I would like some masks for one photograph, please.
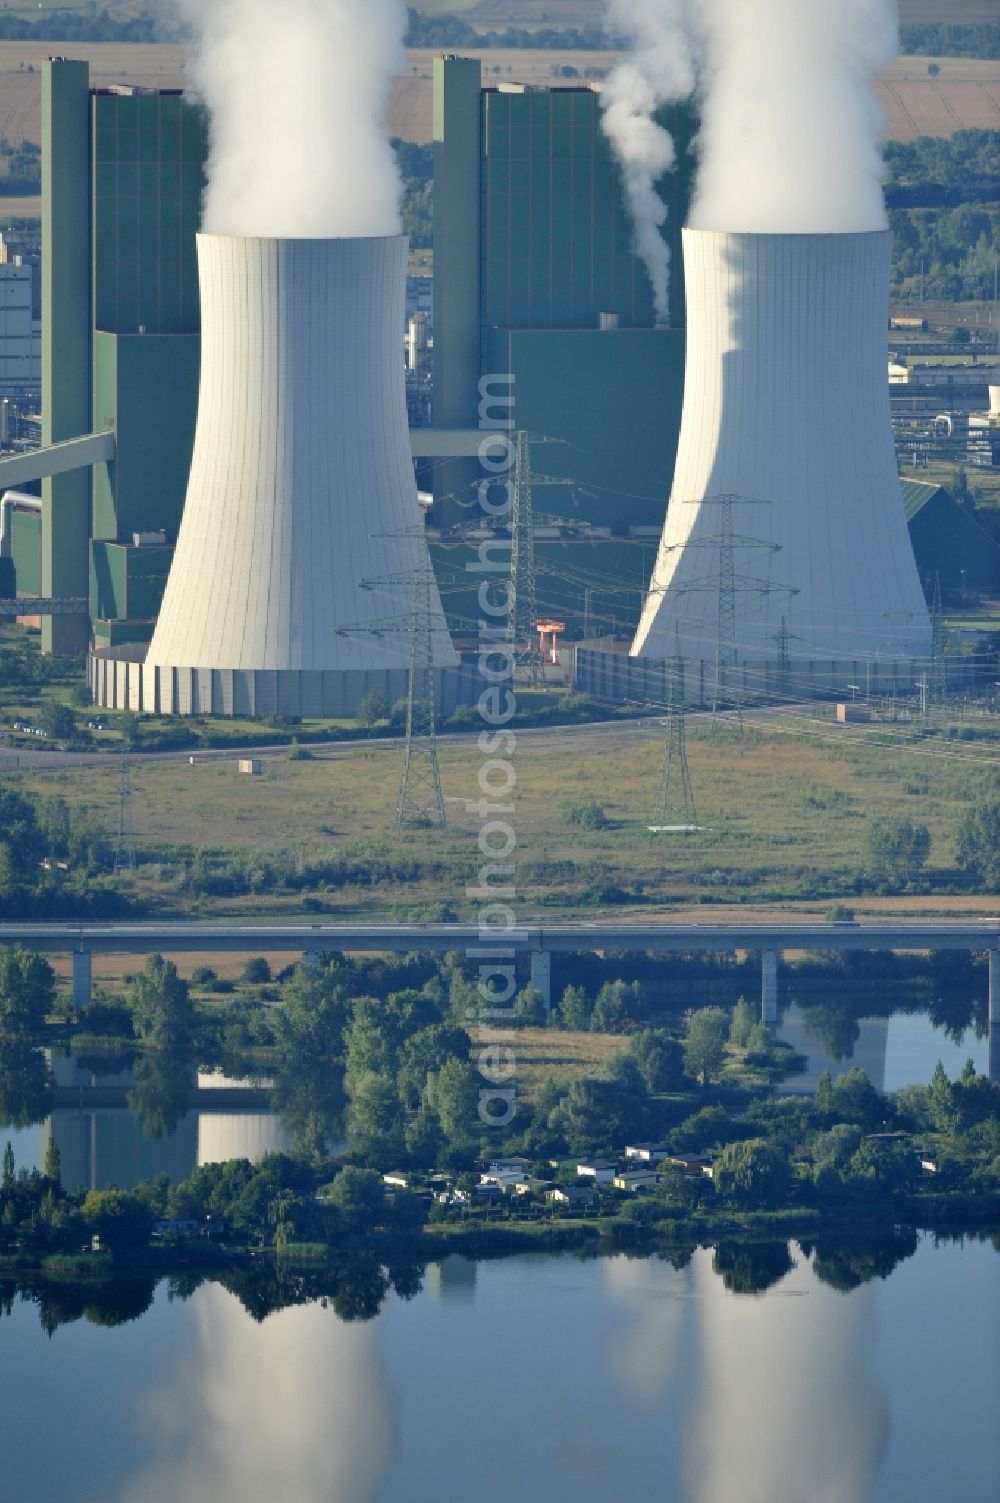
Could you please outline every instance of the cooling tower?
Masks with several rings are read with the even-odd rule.
[[[414,577],[427,581],[430,568],[411,459],[404,385],[406,237],[312,240],[200,235],[198,243],[202,317],[201,385],[197,429],[182,524],[159,618],[141,675],[141,708],[169,713],[329,715],[352,711],[361,695],[373,689],[394,700],[406,693]],[[456,661],[435,584],[430,581],[428,614],[434,664],[443,669]]]
[[[735,604],[736,647],[741,664],[776,663],[785,652],[792,677],[839,687],[867,659],[923,659],[930,653],[931,627],[907,531],[891,433],[886,357],[890,233],[751,235],[686,229],[683,236],[688,320],[685,396],[674,483],[659,553],[632,653],[641,658],[668,660],[678,649],[686,661],[711,665],[732,640],[731,611]]]

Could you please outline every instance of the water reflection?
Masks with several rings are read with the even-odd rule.
[[[213,1287],[202,1289],[192,1303],[194,1326],[190,1351],[178,1369],[138,1399],[134,1416],[151,1454],[147,1468],[116,1495],[123,1503],[272,1503],[278,1497],[305,1503],[369,1503],[398,1457],[398,1400],[388,1382],[376,1324],[348,1324],[314,1306],[284,1310],[258,1326],[229,1292]]]
[[[805,1495],[833,1503],[865,1503],[886,1445],[889,1422],[888,1398],[874,1378],[872,1358],[873,1289],[860,1289],[846,1299],[821,1283],[809,1262],[801,1255],[792,1271],[764,1298],[731,1297],[703,1255],[695,1260],[693,1279],[699,1302],[699,1379],[695,1391],[684,1471],[690,1503],[716,1503],[725,1498],[747,1503],[800,1503]]]
[[[387,1271],[373,1264],[312,1273],[251,1264],[225,1276],[225,1286],[173,1280],[170,1304],[142,1278],[101,1286],[24,1288],[48,1332],[69,1321],[74,1327],[48,1344],[35,1323],[33,1346],[15,1302],[1,1290],[0,1351],[27,1371],[59,1413],[64,1454],[76,1454],[83,1436],[97,1437],[96,1465],[52,1486],[61,1461],[34,1443],[34,1397],[10,1382],[0,1418],[0,1444],[10,1478],[35,1480],[18,1498],[58,1497],[65,1503],[274,1503],[432,1503],[475,1495],[479,1503],[632,1500],[654,1503],[884,1503],[947,1496],[943,1476],[986,1478],[998,1458],[992,1415],[1000,1367],[988,1313],[995,1308],[997,1253],[987,1245],[892,1235],[854,1241],[839,1235],[807,1248],[779,1243],[729,1244],[658,1258],[531,1257],[478,1264],[476,1300],[419,1298],[419,1269]],[[936,1457],[926,1480],[913,1485],[911,1452],[932,1443]],[[469,1293],[468,1271],[450,1261],[443,1286]],[[927,1381],[933,1385],[933,1436],[913,1433],[925,1423]],[[957,1316],[927,1323],[927,1307]],[[977,1479],[969,1503],[989,1496]],[[83,1367],[98,1381],[79,1385]]]
[[[17,1041],[3,1041],[0,1045],[0,1129],[23,1129],[42,1123],[51,1109],[53,1098],[53,1081],[45,1052]]]
[[[967,993],[907,1008],[888,1006],[884,1015],[877,1015],[870,997],[852,1001],[849,997],[819,1002],[793,1002],[785,1009],[776,1034],[805,1060],[804,1069],[789,1076],[776,1087],[780,1094],[814,1094],[819,1076],[828,1071],[834,1079],[859,1066],[877,1089],[889,1094],[909,1084],[928,1084],[939,1058],[951,1078],[958,1077],[966,1060],[971,1057],[977,1072],[996,1080],[996,1043],[991,1057],[984,1008]]]

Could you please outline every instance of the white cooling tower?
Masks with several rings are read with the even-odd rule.
[[[744,665],[778,660],[782,635],[791,666],[835,682],[863,659],[920,659],[930,652],[931,628],[906,526],[893,445],[886,370],[890,233],[746,234],[685,230],[684,245],[688,326],[685,397],[674,483],[658,557],[632,653],[642,658],[669,659],[678,633],[682,657],[714,665],[720,645],[720,580],[726,531],[735,538],[728,555],[733,574],[738,659]]]
[[[405,237],[291,240],[201,235],[198,242],[202,313],[202,358],[199,415],[183,521],[156,629],[142,672],[142,708],[178,713],[333,714],[349,711],[368,689],[396,698],[405,693],[413,578],[430,570],[410,452],[405,395],[403,348],[407,243]],[[432,658],[441,669],[456,662],[436,586],[430,583]]]

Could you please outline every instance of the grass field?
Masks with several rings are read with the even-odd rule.
[[[827,710],[812,719],[749,732],[741,743],[732,732],[691,731],[690,759],[701,832],[684,836],[653,836],[648,830],[658,789],[662,731],[648,723],[522,735],[518,756],[516,884],[520,911],[557,918],[596,912],[647,916],[711,910],[713,917],[747,904],[822,915],[831,900],[846,892],[863,856],[865,833],[874,816],[900,813],[928,823],[935,841],[925,897],[859,900],[859,911],[992,911],[995,901],[934,892],[951,868],[956,826],[968,805],[1000,790],[1000,726],[989,740],[912,739],[912,728],[836,728]],[[134,890],[160,912],[244,915],[301,913],[303,899],[297,894],[193,897],[177,884],[184,861],[198,851],[255,865],[276,848],[309,862],[344,857],[353,862],[386,864],[375,885],[335,885],[318,893],[323,916],[467,917],[476,911],[463,894],[479,867],[478,814],[467,812],[466,800],[477,800],[479,755],[470,739],[444,739],[441,762],[450,823],[448,831],[396,831],[391,824],[401,762],[398,748],[326,748],[309,761],[292,761],[283,753],[265,758],[263,777],[251,780],[237,773],[235,758],[189,765],[184,758],[138,761],[134,771],[136,840],[154,859],[140,864]],[[10,774],[11,781],[39,793],[55,793],[89,808],[109,832],[117,826],[119,772],[114,758],[99,767]],[[588,831],[569,821],[569,809],[589,800],[603,805],[610,827]]]

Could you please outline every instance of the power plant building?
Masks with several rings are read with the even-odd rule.
[[[551,88],[502,84],[484,87],[480,61],[446,56],[434,64],[435,202],[434,429],[444,432],[477,428],[481,379],[511,380],[516,428],[559,441],[534,452],[537,470],[576,481],[578,488],[538,486],[533,497],[536,511],[572,524],[548,526],[538,546],[538,610],[582,621],[587,607],[610,626],[615,613],[635,621],[655,551],[673,471],[683,395],[684,293],[679,240],[690,196],[693,117],[688,109],[669,110],[664,118],[678,146],[679,168],[659,184],[670,211],[665,229],[673,254],[670,327],[656,327],[649,274],[633,249],[633,230],[618,165],[601,124],[601,90],[588,84]],[[435,464],[432,527],[446,529],[476,516],[475,487],[483,471],[465,459]],[[465,552],[457,545],[433,550],[443,567],[460,574]],[[611,592],[602,591],[601,578],[614,582]]]
[[[149,637],[169,563],[170,548],[144,539],[176,537],[183,505],[197,405],[199,346],[199,306],[195,238],[200,220],[207,138],[204,114],[176,92],[121,88],[91,90],[87,63],[56,58],[43,63],[43,289],[42,334],[43,442],[46,446],[110,430],[116,438],[113,462],[54,475],[43,482],[40,536],[42,594],[89,598],[90,616],[47,617],[43,624],[43,645],[50,651],[83,653],[91,633],[101,646]]]
[[[816,238],[858,242],[850,271],[813,254],[804,270],[780,255],[761,238],[683,233],[692,188],[694,115],[682,106],[663,115],[678,148],[678,167],[661,182],[671,260],[670,320],[657,325],[648,270],[636,254],[621,172],[602,128],[600,86],[485,85],[480,61],[447,56],[434,61],[435,273],[433,345],[428,353],[421,324],[411,329],[411,363],[433,372],[432,424],[412,431],[411,450],[433,481],[429,548],[453,631],[478,618],[475,589],[464,584],[475,543],[456,534],[483,517],[477,501],[481,383],[512,392],[514,427],[531,435],[535,470],[567,484],[533,486],[538,613],[567,620],[570,636],[616,636],[622,653],[641,619],[632,664],[649,668],[681,650],[710,676],[719,650],[718,592],[694,587],[720,568],[721,494],[734,495],[735,571],[753,584],[736,595],[741,661],[853,662],[870,654],[915,662],[929,647],[929,627],[892,459],[885,364],[886,236]],[[299,558],[276,531],[283,510],[254,511],[253,544],[204,550],[209,483],[203,457],[192,469],[203,357],[197,247],[208,140],[204,113],[176,92],[90,88],[88,64],[55,58],[43,65],[43,444],[96,443],[100,460],[52,467],[38,503],[21,494],[7,509],[0,587],[31,595],[86,598],[89,614],[44,617],[45,650],[93,654],[92,682],[102,703],[218,713],[297,713],[296,704],[342,713],[358,685],[334,694],[303,678],[269,686],[257,673],[358,673],[356,632],[378,619],[356,600],[345,616],[318,606],[323,650],[306,649],[302,600],[319,598],[318,585],[288,601],[286,655],[251,659],[209,640],[224,610],[223,565],[232,568],[234,610],[258,618],[253,593]],[[372,519],[364,537],[419,532],[419,510],[409,522],[410,464],[400,441],[395,378],[385,374],[378,420],[351,433],[392,432],[392,520]],[[176,586],[161,606],[176,546],[185,561],[176,577],[209,592],[204,635],[196,645]],[[378,673],[406,676],[396,627],[371,638]],[[404,391],[405,311],[400,303],[397,329],[376,336]],[[360,562],[352,584],[398,574],[395,543]],[[345,369],[323,372],[335,408],[352,393]],[[332,555],[327,581],[342,596],[347,558]],[[618,696],[603,668],[579,688]],[[398,588],[377,610],[397,621],[403,611]],[[743,286],[737,325],[724,302]],[[860,295],[878,319],[860,319]],[[265,317],[284,318],[279,297]]]
[[[279,240],[202,234],[198,237],[202,318],[201,401],[183,521],[150,649],[96,653],[90,661],[95,698],[104,706],[174,714],[327,716],[353,713],[363,695],[375,690],[391,702],[407,693],[413,614],[420,596],[431,667],[441,670],[443,706],[455,706],[457,659],[449,637],[423,533],[407,427],[401,333],[405,321],[406,237]]]
[[[895,684],[913,686],[931,650],[931,625],[908,534],[892,438],[884,349],[891,242],[890,232],[843,234],[739,234],[687,229],[684,242],[690,320],[683,419],[674,482],[657,562],[632,651],[642,663],[683,659],[691,697],[750,691],[835,691],[872,663]],[[825,355],[822,392],[811,381],[816,346]]]

